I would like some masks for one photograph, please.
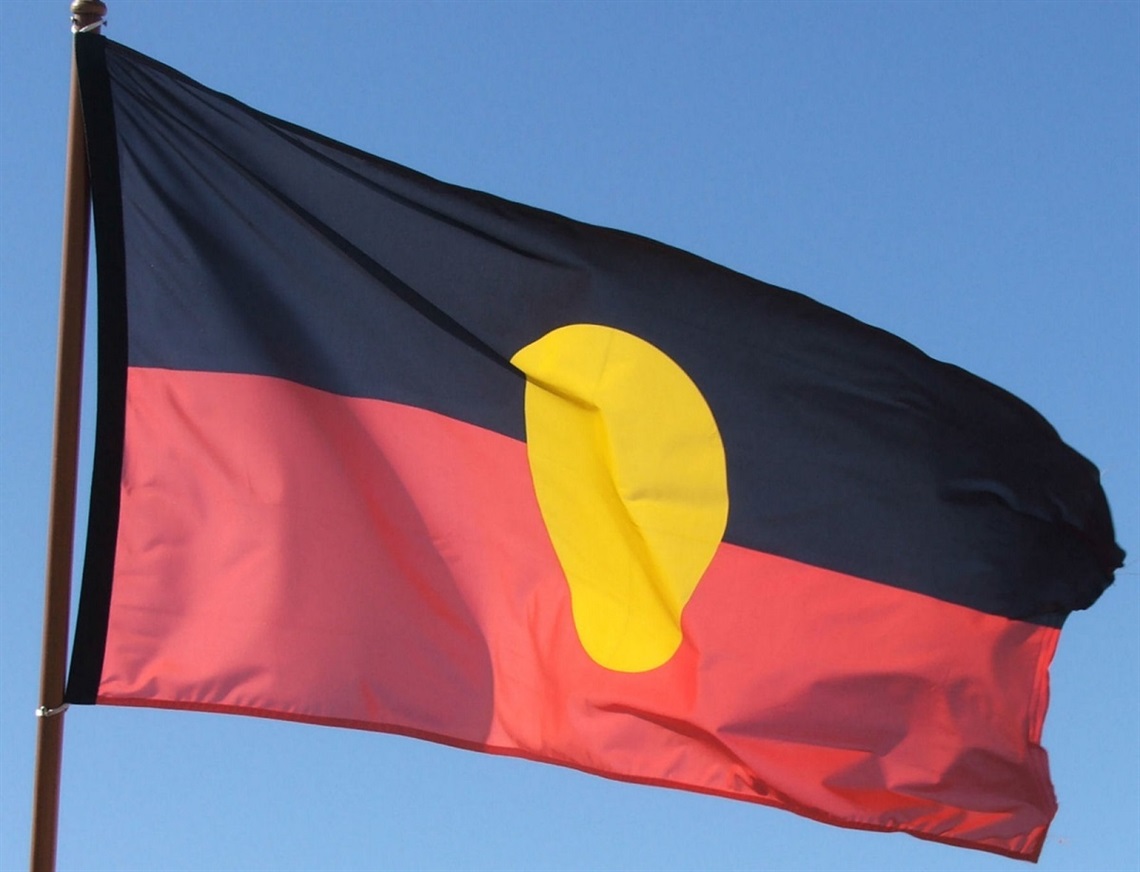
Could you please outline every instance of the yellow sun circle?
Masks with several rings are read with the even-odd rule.
[[[617,328],[576,323],[556,329],[519,351],[511,360],[526,376],[525,409],[528,458],[541,513],[569,586],[575,627],[584,649],[596,663],[619,672],[643,672],[666,663],[682,641],[681,614],[720,543],[727,522],[728,496],[724,448],[716,422],[700,390],[678,364],[650,343]]]

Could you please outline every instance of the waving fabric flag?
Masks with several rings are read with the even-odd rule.
[[[69,701],[240,713],[389,732],[578,768],[605,776],[764,803],[841,826],[896,831],[1032,860],[1056,808],[1041,739],[1050,662],[1065,615],[1094,603],[1122,561],[1096,470],[1019,399],[894,337],[812,301],[635,235],[595,227],[434,180],[253,110],[101,36],[77,37],[93,181],[99,270],[99,401],[95,479]]]

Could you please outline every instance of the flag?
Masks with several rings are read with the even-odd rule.
[[[77,36],[93,189],[99,277],[99,400],[91,510],[68,701],[248,714],[395,733],[577,768],[604,776],[768,804],[840,826],[892,831],[1035,860],[1056,807],[1041,739],[1051,658],[1066,614],[1094,603],[1122,561],[1096,470],[1019,399],[890,335],[810,300],[657,243],[442,183],[263,114],[99,35]]]

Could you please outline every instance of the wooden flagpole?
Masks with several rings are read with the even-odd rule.
[[[37,737],[31,848],[31,872],[50,872],[55,868],[62,752],[64,697],[68,638],[76,492],[89,233],[90,194],[85,135],[74,55],[72,64],[66,169],[56,394],[40,694],[37,716]],[[76,0],[71,5],[73,31],[97,30],[106,18],[106,5],[98,0]]]

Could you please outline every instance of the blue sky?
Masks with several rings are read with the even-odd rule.
[[[1140,576],[1140,3],[526,3],[216,2],[191,4],[111,0],[111,36],[253,106],[445,180],[662,240],[764,280],[805,292],[1003,386],[1037,407],[1071,444],[1099,466],[1128,562],[1100,603],[1067,623],[1052,669],[1052,701],[1044,736],[1060,807],[1039,868],[1127,870],[1140,866]],[[622,784],[554,767],[464,752],[396,737],[246,718],[87,707],[67,714],[59,867],[63,869],[881,869],[978,870],[1017,868],[1015,861],[904,837],[842,830],[748,804]],[[0,869],[26,866],[45,544],[70,34],[64,0],[4,0],[6,39],[0,58],[0,853]],[[84,433],[94,421],[88,389]]]

